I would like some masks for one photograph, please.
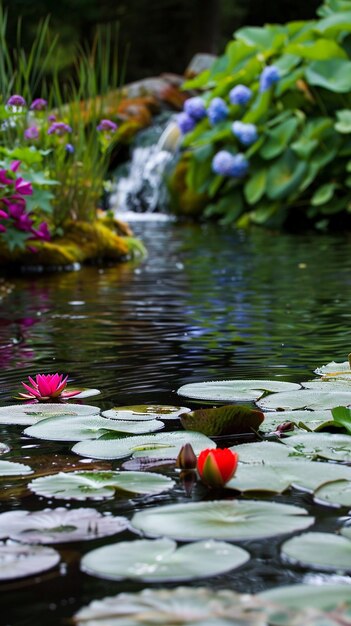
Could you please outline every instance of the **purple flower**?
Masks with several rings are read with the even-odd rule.
[[[229,111],[227,106],[225,102],[222,98],[216,97],[210,103],[208,110],[208,117],[212,125],[214,125],[220,122],[225,120],[228,116]]]
[[[219,175],[232,177],[239,178],[243,177],[247,172],[249,167],[249,163],[243,154],[238,153],[234,155],[224,149],[216,154],[212,161],[212,168],[213,172]]]
[[[19,177],[15,182],[15,191],[21,195],[32,195],[33,193],[32,184],[29,182],[24,180],[23,178]]]
[[[48,121],[53,122],[57,121],[55,120],[57,119],[55,114],[50,114],[48,117]]]
[[[260,76],[260,89],[259,87],[260,92],[267,91],[273,84],[277,83],[280,79],[280,73],[278,68],[275,65],[265,66]]]
[[[25,139],[32,140],[38,139],[39,137],[39,129],[35,126],[30,126],[24,131],[24,135]]]
[[[24,98],[20,95],[16,94],[14,94],[8,99],[7,104],[9,106],[21,107],[25,107],[26,106],[26,102]]]
[[[73,154],[75,151],[75,149],[73,145],[69,143],[68,142],[65,146],[65,149],[67,153]]]
[[[61,136],[67,133],[71,133],[72,132],[72,128],[67,124],[62,122],[54,122],[47,131],[49,135],[55,134],[56,135]]]
[[[101,132],[109,131],[110,132],[115,132],[117,129],[117,124],[112,121],[108,119],[102,119],[97,127],[97,130]]]
[[[30,238],[32,239],[36,238],[45,241],[50,241],[51,237],[51,235],[49,231],[48,226],[46,222],[41,222],[37,229],[33,228],[31,230],[32,234],[33,232],[34,237]]]
[[[0,219],[8,219],[9,215],[4,211],[1,208],[0,210]]]
[[[258,138],[257,128],[254,124],[246,123],[239,121],[235,121],[232,125],[232,132],[243,145],[248,146],[256,142]]]
[[[229,93],[229,99],[232,105],[244,105],[248,103],[252,96],[252,90],[247,87],[247,86],[239,84],[234,87]]]
[[[184,106],[184,112],[186,113],[195,120],[198,121],[202,119],[207,116],[207,111],[204,103],[202,97],[192,97],[185,101]]]
[[[176,117],[176,121],[179,128],[182,134],[185,134],[192,131],[194,128],[196,124],[195,119],[189,115],[185,112],[181,113],[179,113]]]
[[[39,111],[41,111],[45,109],[47,105],[47,101],[45,99],[41,98],[38,98],[34,100],[30,106],[30,110]]]

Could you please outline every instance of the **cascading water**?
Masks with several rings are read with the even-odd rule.
[[[120,218],[127,221],[138,219],[169,219],[166,213],[162,213],[167,206],[167,191],[163,181],[167,168],[173,160],[179,143],[179,131],[173,117],[167,116],[167,120],[161,119],[150,129],[141,133],[138,144],[134,147],[130,162],[123,173],[117,171],[117,179],[112,189],[109,201],[109,208]]]

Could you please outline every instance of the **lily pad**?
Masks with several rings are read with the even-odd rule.
[[[320,391],[342,391],[351,392],[351,379],[347,380],[335,378],[335,379],[330,378],[328,379],[323,378],[318,380],[302,382],[301,384],[303,388],[315,390]],[[351,377],[351,371],[350,374]]]
[[[261,380],[225,380],[221,381],[213,381],[190,384],[185,385],[179,388],[177,394],[190,398],[201,400],[224,402],[241,401],[254,401],[260,398],[266,391],[277,392],[300,389],[300,385],[293,383],[279,381]]]
[[[179,548],[174,540],[164,538],[156,540],[138,540],[118,543],[102,547],[88,553],[82,558],[81,569],[86,573],[103,578],[114,580],[128,579],[152,582],[179,581],[210,577],[226,572],[239,567],[250,559],[249,553],[241,548],[222,542],[211,540],[191,543]]]
[[[74,396],[73,399],[83,399],[101,394],[101,392],[99,389],[91,388],[66,387],[65,391],[81,390],[80,391],[80,393]]]
[[[160,418],[163,420],[172,419],[177,419],[182,414],[187,413],[191,409],[184,407],[171,406],[163,405],[134,405],[130,406],[126,406],[118,407],[102,412],[102,416],[110,419],[144,421]]]
[[[54,549],[41,546],[26,545],[9,542],[0,542],[0,581],[17,579],[38,574],[54,567],[60,562],[60,554]]]
[[[156,494],[171,489],[174,485],[174,481],[167,477],[158,474],[143,472],[106,472],[102,471],[90,472],[79,471],[79,472],[60,473],[35,479],[28,485],[29,489],[36,494],[50,498],[54,498],[66,500],[72,499],[77,500],[93,499],[97,500],[114,497],[116,491],[141,494]]]
[[[284,444],[289,447],[293,447],[298,453],[311,458],[322,458],[337,461],[351,461],[351,436],[344,434],[316,433],[308,433],[301,435],[294,435],[284,440]]]
[[[308,461],[304,461],[297,463],[293,461],[286,462],[264,463],[258,468],[257,464],[239,463],[235,476],[226,484],[226,488],[235,489],[242,492],[257,491],[281,493],[292,486],[298,489],[313,492],[326,483],[339,480],[348,481],[351,489],[351,468],[346,466],[334,465],[318,462]]]
[[[285,422],[291,422],[294,426],[296,428],[309,431],[317,431],[337,426],[334,421],[331,410],[320,411],[302,410],[293,411],[273,412],[271,411],[264,413],[264,421],[260,426],[260,431],[265,432],[271,432],[276,430],[279,425]]]
[[[80,609],[74,618],[74,623],[78,626],[135,626],[143,624],[143,626],[167,625],[176,624],[180,626],[219,626],[232,625],[263,626],[263,616],[253,596],[245,595],[244,597],[228,589],[222,590],[203,588],[178,587],[174,589],[146,589],[138,593],[124,593],[94,601],[87,606]]]
[[[290,539],[283,544],[281,551],[283,557],[291,562],[311,568],[342,572],[351,572],[351,541],[345,537],[342,537],[331,533],[309,532]]]
[[[9,446],[5,444],[0,442],[0,455],[4,454],[10,451],[10,447]]]
[[[24,430],[25,434],[34,437],[41,439],[57,441],[78,441],[96,439],[107,435],[118,436],[118,433],[138,434],[156,431],[162,429],[164,426],[163,422],[156,420],[149,420],[146,422],[142,422],[109,420],[98,415],[90,415],[81,417],[73,417],[60,416],[42,420],[38,423]]]
[[[302,455],[297,454],[282,443],[264,441],[260,442],[256,442],[243,444],[229,448],[234,452],[238,453],[240,462],[260,465],[268,463],[277,463],[292,460],[292,461],[305,460]]]
[[[314,522],[314,518],[307,515],[307,511],[299,507],[272,502],[250,501],[233,501],[190,502],[185,504],[175,504],[147,509],[136,513],[132,519],[132,526],[149,536],[164,536],[183,541],[202,539],[237,540],[255,539],[269,537],[305,529]]]
[[[99,414],[100,410],[98,407],[87,405],[56,403],[31,403],[33,404],[4,406],[0,408],[0,424],[7,424],[32,425],[41,420],[53,417],[63,416],[72,417]]]
[[[9,476],[22,475],[29,474],[33,472],[32,468],[24,464],[0,460],[0,476]]]
[[[306,389],[297,391],[277,393],[273,394],[261,399],[256,403],[258,407],[264,411],[269,410],[274,410],[287,411],[299,409],[322,410],[330,409],[342,405],[351,405],[351,392],[335,391],[326,391],[310,390]]]
[[[194,432],[169,432],[146,436],[128,437],[122,439],[110,440],[83,441],[76,444],[72,449],[73,452],[83,456],[100,459],[112,459],[123,458],[131,455],[136,456],[159,458],[177,458],[180,448],[186,443],[190,443],[197,455],[204,449],[217,447],[214,442],[203,434]]]
[[[262,412],[243,406],[234,406],[230,405],[219,408],[194,410],[180,417],[182,426],[187,430],[200,432],[208,436],[217,436],[252,432],[257,431],[264,418]]]
[[[337,480],[321,486],[314,494],[314,500],[318,503],[320,503],[338,507],[351,507],[351,482],[348,480]]]
[[[338,363],[333,361],[325,365],[317,368],[313,371],[318,375],[324,376],[327,375],[333,375],[341,373],[342,374],[347,373],[351,374],[351,370],[349,361],[344,361],[346,362]]]
[[[115,517],[111,515],[103,515],[94,509],[88,508],[68,509],[60,507],[55,509],[45,509],[41,511],[32,512],[23,510],[15,510],[0,514],[0,538],[8,537],[17,541],[34,544],[49,544],[91,540],[116,534],[128,528],[129,522],[125,517]]]
[[[348,584],[320,584],[316,585],[308,584],[291,585],[283,586],[259,593],[258,597],[272,602],[288,608],[296,609],[296,607],[303,608],[313,608],[328,611],[333,610],[337,607],[350,601],[351,593],[351,586]]]

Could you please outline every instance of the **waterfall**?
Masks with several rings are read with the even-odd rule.
[[[114,211],[117,217],[130,221],[134,219],[145,219],[146,214],[150,219],[168,219],[167,215],[161,211],[167,206],[167,191],[163,181],[168,166],[173,159],[179,144],[180,134],[174,119],[168,118],[167,125],[156,125],[143,133],[143,141],[147,143],[151,140],[151,145],[136,145],[133,149],[130,162],[124,175],[118,176],[113,186],[109,201],[110,208]],[[158,138],[154,139],[157,134]]]

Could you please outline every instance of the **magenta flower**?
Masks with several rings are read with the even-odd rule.
[[[1,209],[0,210],[0,219],[8,219],[8,217],[9,217],[7,213]]]
[[[51,235],[49,231],[48,226],[46,222],[43,222],[39,224],[38,228],[33,228],[31,229],[34,236],[30,239],[36,238],[44,241],[50,241],[51,239]]]
[[[30,126],[24,131],[24,135],[25,139],[32,140],[38,139],[39,137],[39,131],[38,127],[34,126]]]
[[[12,185],[14,182],[14,176],[13,178],[9,178],[8,174],[8,170],[4,169],[1,169],[0,172],[0,184],[3,185]]]
[[[7,231],[6,227],[4,225],[0,224],[0,233],[3,233]]]
[[[32,195],[33,191],[32,184],[29,182],[20,177],[15,182],[15,191],[21,195]]]
[[[39,402],[48,401],[54,399],[67,399],[77,395],[81,392],[79,390],[69,391],[64,391],[67,385],[68,375],[64,377],[62,374],[55,373],[57,374],[37,374],[34,381],[33,377],[28,377],[30,385],[23,382],[21,383],[28,393],[20,393],[19,395],[20,399],[27,400],[35,400]]]
[[[34,100],[30,106],[30,110],[39,111],[40,111],[45,109],[47,105],[47,101],[44,99],[42,98],[38,98]]]
[[[26,102],[24,98],[20,95],[16,94],[14,94],[8,99],[7,104],[9,106],[24,107],[26,106]]]
[[[71,133],[72,132],[72,128],[67,124],[63,122],[54,122],[47,131],[49,135],[55,134],[56,135],[61,136],[67,133]]]
[[[108,119],[102,119],[97,127],[97,131],[103,132],[107,131],[114,132],[117,130],[117,124],[116,124],[112,121]]]

